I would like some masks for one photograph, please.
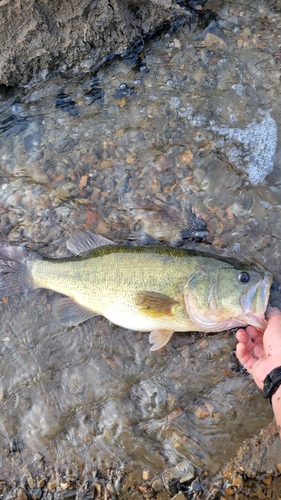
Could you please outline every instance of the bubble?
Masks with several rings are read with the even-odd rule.
[[[250,181],[253,185],[257,185],[263,182],[266,176],[273,171],[277,141],[277,126],[275,120],[271,117],[269,113],[266,113],[262,121],[259,123],[254,122],[249,124],[245,129],[220,127],[214,126],[210,128],[225,138],[224,145],[225,152],[229,159],[236,166],[234,167],[247,174]]]
[[[180,99],[178,97],[174,96],[172,96],[170,100],[170,102],[171,108],[176,109],[180,106]]]

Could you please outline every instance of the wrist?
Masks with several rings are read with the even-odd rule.
[[[269,398],[271,405],[272,403],[272,398],[279,389],[281,385],[281,366],[275,368],[268,374],[264,380],[263,394],[264,398]]]
[[[272,398],[272,406],[274,406],[280,402],[281,402],[281,384],[273,395]]]

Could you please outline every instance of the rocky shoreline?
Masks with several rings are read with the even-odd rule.
[[[0,498],[22,500],[118,500],[142,500],[146,499],[167,500],[171,498],[175,500],[196,499],[211,500],[265,500],[269,498],[273,500],[280,500],[281,478],[281,443],[275,424],[271,423],[262,431],[260,435],[244,441],[235,458],[214,478],[210,477],[207,470],[189,470],[188,474],[183,464],[182,470],[176,468],[167,470],[152,477],[149,470],[137,471],[131,471],[129,466],[124,465],[117,470],[110,469],[100,470],[90,468],[86,471],[85,464],[76,464],[71,468],[63,463],[50,464],[46,462],[41,454],[18,449],[14,451],[7,450],[2,459],[2,466],[0,470]]]
[[[186,2],[180,2],[169,0],[147,0],[140,3],[133,0],[122,1],[118,0],[93,2],[89,0],[63,0],[58,3],[29,0],[15,2],[11,0],[0,1],[0,42],[2,47],[0,65],[0,84],[11,86],[19,84],[24,85],[36,76],[45,78],[49,73],[55,70],[66,72],[70,70],[74,73],[91,71],[115,54],[121,54],[128,49],[138,40],[142,40],[166,23],[171,23],[181,19],[189,19],[193,10],[201,9],[206,0]]]

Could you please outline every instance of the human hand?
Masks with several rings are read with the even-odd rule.
[[[248,371],[253,377],[256,383],[260,389],[263,389],[264,384],[264,380],[269,373],[275,368],[281,366],[281,312],[277,309],[269,308],[267,312],[268,324],[265,330],[261,331],[252,326],[249,326],[245,329],[239,329],[236,333],[236,337],[238,341],[236,348],[236,354],[239,361]]]

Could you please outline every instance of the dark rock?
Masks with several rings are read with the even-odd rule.
[[[76,109],[76,104],[66,93],[62,92],[60,93],[59,93],[56,99],[56,107],[68,112],[74,117],[78,117],[78,112]]]
[[[75,500],[77,497],[77,490],[67,490],[63,491],[59,491],[55,492],[54,496],[54,500]]]
[[[39,498],[40,500],[43,494],[43,492],[41,488],[33,488],[31,491],[32,494],[34,498],[39,500]]]
[[[21,452],[23,448],[23,442],[19,439],[15,437],[11,442],[10,447],[11,453]]]

